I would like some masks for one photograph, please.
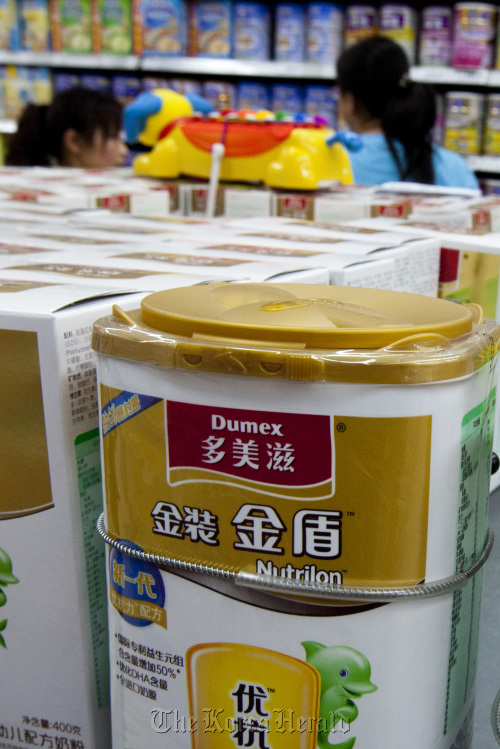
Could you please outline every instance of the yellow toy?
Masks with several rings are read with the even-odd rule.
[[[354,150],[359,146],[356,135],[349,133],[337,133],[321,124],[313,121],[300,123],[276,119],[272,113],[213,112],[209,102],[195,95],[182,95],[166,88],[142,93],[124,109],[124,124],[128,143],[139,142],[151,148],[150,152],[137,156],[133,163],[136,173],[158,178],[176,178],[182,175],[198,178],[209,179],[213,174],[214,158],[218,159],[217,175],[223,181],[264,183],[272,188],[314,190],[335,183],[352,184],[353,180],[347,148]]]

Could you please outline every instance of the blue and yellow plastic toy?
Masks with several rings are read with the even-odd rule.
[[[124,109],[124,124],[127,141],[131,144],[139,142],[152,150],[136,157],[133,163],[135,173],[158,178],[176,178],[182,175],[207,180],[210,176],[214,146],[221,143],[223,155],[220,165],[220,179],[224,181],[263,183],[273,188],[307,190],[314,190],[333,183],[352,184],[353,180],[348,151],[357,149],[360,145],[359,137],[352,133],[336,132],[317,121],[299,122],[281,119],[269,112],[215,112],[208,101],[197,95],[183,95],[169,89],[158,89],[142,93]]]

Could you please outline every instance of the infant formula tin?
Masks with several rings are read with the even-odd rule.
[[[376,7],[365,5],[348,5],[345,14],[345,24],[344,43],[345,47],[349,47],[354,43],[376,34],[378,26],[378,16]]]
[[[483,150],[485,154],[498,156],[500,153],[500,94],[489,94],[486,99],[486,113],[485,128]]]
[[[233,83],[216,80],[209,80],[202,83],[202,94],[212,105],[215,111],[220,111],[230,109],[236,109],[238,105],[237,86]]]
[[[133,7],[133,28],[134,52],[139,55],[180,56],[185,55],[187,51],[187,35],[188,31],[186,5],[184,0],[138,0]]]
[[[253,60],[269,60],[271,53],[271,18],[269,6],[263,3],[244,0],[236,0],[234,4],[234,30],[233,55],[234,59]]]
[[[343,10],[340,6],[327,2],[311,2],[307,8],[307,23],[306,56],[307,60],[322,63],[335,63],[342,50],[343,42]]]
[[[317,116],[325,118],[330,126],[337,128],[337,96],[336,89],[332,87],[316,85],[312,85],[305,88],[305,113],[311,116]]]
[[[237,107],[240,109],[248,109],[256,111],[269,109],[271,102],[270,87],[264,84],[257,82],[247,81],[243,81],[237,84]]]
[[[304,92],[302,87],[291,84],[274,84],[271,90],[271,109],[275,112],[286,112],[293,115],[299,114],[304,112]]]
[[[109,76],[96,74],[92,73],[86,73],[81,75],[81,85],[85,87],[100,91],[107,93],[111,93],[112,88],[111,85],[111,80]]]
[[[470,749],[482,574],[471,574],[472,564],[483,561],[492,537],[486,529],[499,324],[482,318],[481,308],[418,295],[369,289],[293,284],[211,284],[148,295],[139,309],[102,318],[94,325],[93,346],[97,353],[105,508],[99,527],[109,547],[108,572],[113,746],[137,749],[217,749],[247,746],[281,749],[351,748]],[[394,585],[401,594],[399,601],[383,598]],[[460,590],[445,581],[458,573]],[[357,603],[339,597],[349,591]],[[387,712],[398,706],[390,722]]]
[[[141,78],[137,76],[119,75],[114,75],[112,78],[112,89],[113,93],[124,105],[134,100],[142,90],[142,82]]]
[[[414,64],[416,60],[417,20],[417,13],[415,9],[407,5],[391,4],[383,4],[380,9],[380,33],[392,39],[402,47],[406,53],[410,63]]]
[[[481,153],[482,149],[485,106],[485,95],[467,92],[451,92],[446,93],[445,98],[446,102],[445,113],[445,134],[444,145],[451,150],[467,155],[476,155]]]
[[[233,11],[232,0],[193,0],[190,10],[189,21],[190,49],[191,56],[221,58],[228,58],[232,57]]]
[[[419,50],[419,61],[421,65],[450,66],[452,57],[452,41],[453,13],[451,7],[447,6],[428,6],[422,10]]]
[[[306,10],[304,5],[292,2],[278,2],[275,13],[274,57],[278,61],[304,62],[306,54]]]
[[[454,5],[454,28],[452,61],[453,67],[469,69],[493,68],[497,15],[497,7],[486,3],[465,2]]]
[[[172,78],[166,82],[165,86],[181,94],[193,94],[202,95],[202,82],[190,79]]]
[[[56,72],[53,77],[54,85],[54,93],[60,92],[81,84],[81,77],[75,73],[61,72]]]
[[[154,91],[154,89],[171,88],[169,80],[164,77],[145,76],[142,80],[142,91]]]

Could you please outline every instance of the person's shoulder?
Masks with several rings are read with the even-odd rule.
[[[436,183],[445,186],[478,188],[479,184],[476,176],[468,165],[464,156],[458,153],[439,145],[434,145],[434,166],[436,174]]]

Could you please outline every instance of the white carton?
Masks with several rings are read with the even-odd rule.
[[[109,674],[103,546],[95,532],[95,522],[101,508],[100,460],[94,354],[89,345],[93,320],[110,312],[112,303],[137,306],[140,295],[117,295],[117,289],[47,284],[33,276],[32,282],[0,282],[0,383],[5,399],[0,431],[2,470],[0,474],[0,546],[12,566],[13,581],[0,584],[3,595],[1,664],[7,691],[0,710],[3,745],[18,749],[27,745],[104,749],[110,746],[109,711]]]
[[[332,269],[330,283],[335,284],[341,283],[334,273],[339,267],[340,260],[344,257],[344,266],[365,260],[376,261],[392,261],[394,265],[392,287],[385,284],[379,288],[436,296],[438,289],[439,259],[439,244],[433,237],[415,236],[388,232],[372,233],[359,230],[334,230],[309,222],[296,222],[277,219],[257,220],[247,219],[226,224],[224,228],[232,230],[225,248],[229,251],[244,251],[257,254],[287,254],[296,260],[302,255],[312,265],[316,263]],[[214,233],[213,242],[204,248],[223,249],[220,240],[221,234]]]

